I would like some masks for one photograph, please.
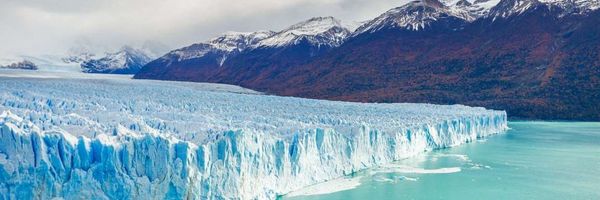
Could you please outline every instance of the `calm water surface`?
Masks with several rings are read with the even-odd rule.
[[[346,185],[345,190],[326,194],[288,197],[282,198],[293,200],[353,200],[430,199],[587,199],[600,200],[600,123],[566,122],[509,122],[510,130],[503,134],[490,137],[480,141],[453,148],[429,152],[413,158],[407,159],[386,167],[361,172],[346,179],[355,184]],[[341,185],[323,183],[314,188],[322,189],[330,187],[332,192],[345,186],[343,181]]]

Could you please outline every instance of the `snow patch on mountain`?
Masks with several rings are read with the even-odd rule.
[[[88,52],[82,52],[78,53],[70,53],[66,56],[63,58],[61,58],[62,61],[66,63],[73,63],[80,64],[86,61],[93,59],[95,56],[95,54]]]
[[[434,0],[416,0],[408,3],[402,6],[390,10],[360,27],[353,35],[357,35],[368,32],[375,32],[387,28],[397,28],[416,31],[425,29],[432,23],[441,19],[453,17],[459,19],[470,22],[488,13],[491,7],[493,7],[499,0],[446,0],[442,1]]]
[[[519,15],[523,13],[533,7],[539,4],[539,1],[535,0],[502,0],[498,5],[493,8],[492,9],[488,17],[492,17],[495,21],[498,18],[506,18],[515,15]]]
[[[227,58],[231,56],[254,46],[260,41],[274,34],[272,31],[260,31],[256,32],[227,32],[220,36],[209,40],[207,42],[194,44],[183,48],[172,51],[160,58],[165,60],[178,61],[187,60],[202,57],[210,53],[217,57],[217,62],[221,65],[225,62]]]
[[[258,32],[227,32],[223,35],[219,37],[213,39],[208,42],[214,47],[214,48],[229,52],[236,51],[242,51],[248,48],[252,47],[257,44],[262,40],[271,36],[275,33],[271,31],[260,31]]]
[[[311,45],[319,47],[323,46],[332,47],[338,47],[351,32],[347,27],[338,20],[332,17],[316,17],[291,26],[279,32],[268,31],[248,32],[227,32],[220,36],[201,43],[194,44],[189,46],[172,51],[159,59],[167,61],[166,63],[175,62],[211,56],[210,58],[215,60],[217,64],[222,65],[229,58],[241,52],[258,48],[274,48],[285,47],[291,45],[295,45],[303,41],[307,41]]]
[[[538,0],[539,2],[558,7],[562,8],[566,13],[565,14],[575,13],[578,14],[584,14],[591,11],[597,10],[600,6],[600,1],[598,0]]]
[[[342,24],[341,21],[332,17],[316,17],[291,26],[261,41],[256,45],[259,47],[279,47],[298,44],[300,42],[304,40],[315,46],[323,46],[336,47],[340,45],[348,35],[352,32]]]
[[[562,9],[562,13],[559,17],[567,16],[573,14],[585,14],[600,8],[600,1],[596,0],[502,0],[497,6],[493,8],[488,17],[492,17],[494,20],[498,18],[507,18],[513,16],[520,15],[533,8],[540,5],[546,5],[550,7],[556,7]]]
[[[447,6],[451,13],[454,13],[464,19],[468,21],[473,21],[479,18],[488,14],[491,8],[497,5],[501,0],[441,0]]]
[[[581,6],[580,7],[584,8],[588,10],[596,10],[600,9],[600,1],[596,0],[576,0],[574,1],[579,3],[577,4]]]
[[[107,53],[103,58],[85,60],[81,63],[81,67],[83,72],[90,73],[104,73],[127,74],[134,74],[138,72],[143,66],[153,60],[146,53],[142,51],[128,46],[123,46],[118,52],[112,53]]]

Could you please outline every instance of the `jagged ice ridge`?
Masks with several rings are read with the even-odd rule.
[[[457,105],[447,106],[424,104],[372,104],[340,102],[263,95],[236,86],[119,79],[98,80],[84,79],[68,79],[0,78],[0,198],[9,199],[38,198],[147,199],[161,198],[172,199],[271,199],[306,186],[384,164],[429,150],[453,146],[504,131],[507,127],[506,112]]]

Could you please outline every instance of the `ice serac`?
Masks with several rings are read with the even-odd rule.
[[[506,112],[457,105],[443,106],[424,104],[364,104],[245,94],[210,90],[194,84],[147,81],[113,80],[51,80],[22,79],[18,82],[8,78],[0,79],[0,181],[0,199],[49,199],[54,197],[104,199],[274,199],[279,195],[313,184],[329,180],[364,169],[377,166],[433,149],[450,147],[503,131],[507,128]]]

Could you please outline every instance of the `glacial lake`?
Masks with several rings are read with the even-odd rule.
[[[413,199],[530,199],[600,199],[600,123],[590,122],[509,122],[510,131],[453,148],[432,151],[380,168],[363,171],[352,176],[312,186],[283,197],[290,200],[380,200]]]

